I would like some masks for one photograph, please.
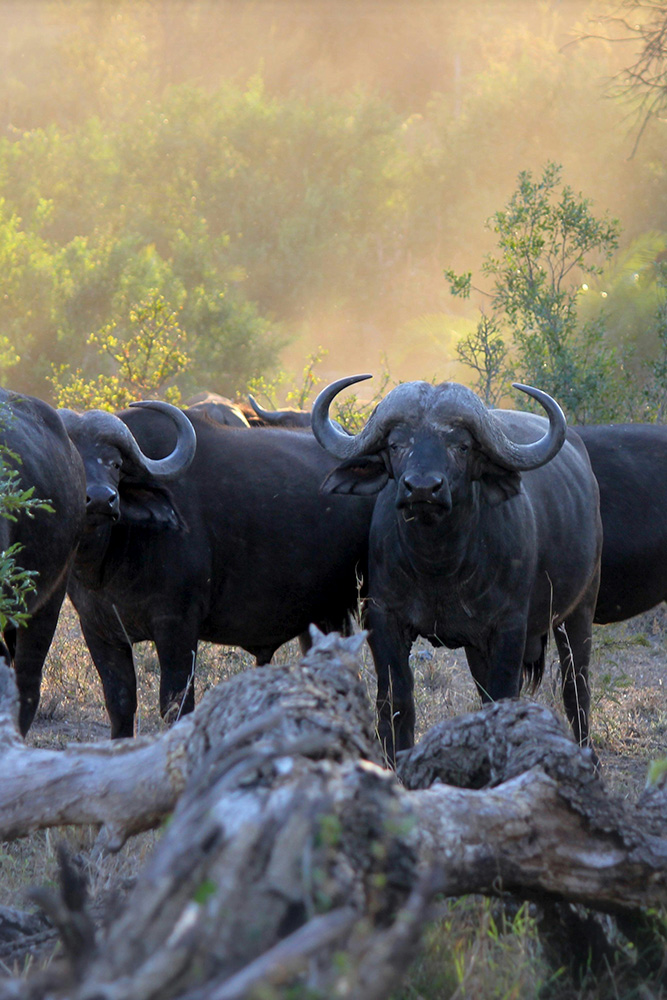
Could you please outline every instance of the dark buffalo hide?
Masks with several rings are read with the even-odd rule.
[[[136,703],[136,684],[131,644],[144,639],[155,641],[161,669],[160,706],[164,717],[193,709],[195,691],[189,681],[194,668],[198,639],[243,647],[264,664],[285,641],[307,632],[309,624],[344,630],[358,599],[358,575],[364,571],[373,499],[322,496],[320,485],[335,463],[311,436],[267,428],[256,433],[217,425],[194,407],[187,412],[198,439],[195,456],[189,469],[165,485],[132,469],[115,476],[90,453],[86,461],[88,487],[111,480],[119,500],[117,519],[94,517],[83,539],[69,591],[81,619],[83,631],[103,684],[114,737],[132,735]],[[175,430],[162,413],[129,410],[118,414],[146,455],[159,459],[172,447]]]
[[[18,565],[35,573],[36,590],[27,598],[27,610],[31,616],[26,627],[16,629],[9,623],[4,630],[4,641],[14,664],[19,695],[19,726],[24,735],[32,723],[39,701],[42,669],[56,626],[77,544],[83,527],[85,512],[85,480],[82,462],[71,442],[58,412],[39,399],[2,389],[0,395],[0,443],[13,454],[5,452],[3,456],[8,465],[18,470],[21,489],[34,489],[34,498],[48,501],[53,510],[36,509],[31,513],[18,513],[15,520],[0,517],[0,547],[3,551],[17,542],[21,547],[15,558]]]
[[[247,409],[227,398],[208,391],[203,391],[191,397],[185,404],[187,408],[207,414],[213,421],[224,425],[249,428],[250,424],[248,410],[254,418],[254,412],[248,407]]]
[[[412,745],[414,729],[413,680],[409,665],[410,647],[417,636],[426,636],[433,644],[464,648],[473,677],[484,701],[518,695],[526,670],[537,680],[542,673],[547,636],[552,627],[561,659],[565,708],[578,740],[588,741],[588,669],[593,615],[598,587],[601,540],[597,485],[583,443],[573,431],[566,434],[565,418],[554,400],[538,390],[523,387],[547,409],[549,420],[526,412],[488,411],[472,391],[455,384],[404,383],[382,400],[359,435],[353,438],[341,434],[328,418],[328,409],[337,392],[360,379],[355,377],[338,381],[320,393],[312,412],[315,437],[343,462],[329,477],[325,489],[337,493],[377,495],[370,540],[367,624],[377,673],[380,733],[390,754]]]
[[[667,426],[653,424],[583,425],[576,428],[587,449],[600,491],[600,507],[603,529],[603,542],[600,585],[594,621],[604,624],[623,620],[646,611],[667,598]]]
[[[234,401],[209,391],[202,391],[189,399],[186,403],[187,408],[205,413],[215,422],[226,425],[258,428],[263,427],[281,427],[295,429],[309,429],[311,424],[311,411],[289,408],[274,410],[264,410],[252,396],[248,396],[248,402]]]

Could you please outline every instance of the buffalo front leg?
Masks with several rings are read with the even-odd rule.
[[[579,607],[564,622],[554,628],[554,634],[559,654],[561,669],[562,693],[565,712],[576,739],[581,746],[589,745],[590,741],[589,727],[590,691],[588,670],[592,644],[592,609]]]
[[[19,696],[19,727],[22,735],[26,734],[33,720],[39,703],[43,665],[49,650],[56,628],[60,611],[65,594],[64,583],[30,618],[27,627],[19,629],[11,636],[7,636],[9,648],[13,657],[16,680]]]
[[[465,646],[465,653],[469,668],[480,698],[483,703],[491,701],[488,691],[487,681],[488,667],[487,657],[479,651],[473,647]]]
[[[160,623],[154,630],[154,639],[160,666],[160,692],[159,697],[160,713],[165,722],[170,724],[176,721],[183,715],[193,711],[195,704],[195,687],[194,678],[198,643],[196,626],[189,627],[182,621],[171,620]]]
[[[136,675],[131,644],[123,639],[107,639],[82,622],[82,631],[102,684],[105,702],[111,725],[111,739],[134,737],[134,722],[137,705]]]
[[[411,748],[414,743],[415,713],[413,690],[414,682],[409,663],[409,657],[412,641],[407,629],[392,615],[388,614],[369,604],[365,617],[365,626],[369,631],[368,641],[372,652],[377,676],[377,696],[378,734],[388,760],[394,764],[396,752]]]
[[[465,652],[470,670],[483,703],[493,702],[504,698],[517,697],[521,690],[522,667],[526,636],[526,624],[522,621],[517,624],[494,632],[488,639],[486,647],[483,651],[475,647],[465,646]]]

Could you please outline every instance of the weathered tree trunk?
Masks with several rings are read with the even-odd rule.
[[[606,796],[589,752],[577,748],[552,712],[526,701],[504,702],[433,728],[419,746],[402,757],[399,768],[404,784],[381,766],[367,694],[357,675],[358,638],[322,637],[299,665],[258,669],[236,677],[209,693],[192,716],[161,738],[124,750],[100,746],[88,789],[100,791],[97,821],[105,823],[103,791],[110,799],[112,842],[150,822],[181,793],[163,837],[127,898],[123,912],[95,942],[81,894],[64,883],[63,900],[45,899],[45,907],[62,930],[69,957],[59,982],[54,968],[38,979],[9,983],[0,997],[66,996],[72,1000],[170,1000],[227,1000],[252,996],[254,987],[304,980],[325,994],[367,1000],[387,998],[414,952],[433,894],[514,891],[523,897],[577,901],[611,913],[629,914],[667,899],[667,795],[657,785],[633,811]],[[142,818],[140,785],[134,797],[128,781],[117,795],[118,760],[147,760],[150,753],[153,786],[168,790],[150,798]],[[5,738],[13,770],[38,753]],[[70,760],[61,782],[76,785],[76,748],[52,756]],[[90,822],[90,812],[78,803],[63,822]],[[48,810],[37,800],[32,811],[46,824]],[[344,968],[331,959],[336,950],[347,953]],[[81,760],[89,767],[93,751],[81,747]],[[0,790],[8,776],[0,756]]]
[[[405,754],[398,769],[406,789],[426,789],[412,801],[419,814],[420,828],[440,843],[448,825],[452,834],[468,820],[468,829],[460,842],[460,851],[475,849],[476,867],[459,858],[457,868],[464,873],[465,892],[487,892],[497,877],[504,889],[541,897],[546,893],[614,913],[667,902],[667,786],[664,782],[646,790],[638,803],[631,805],[607,795],[589,750],[582,750],[572,740],[559,718],[547,708],[525,700],[500,702],[481,712],[465,715],[433,727],[417,747]],[[477,887],[472,882],[472,867],[477,871]]]

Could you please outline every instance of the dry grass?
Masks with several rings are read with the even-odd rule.
[[[41,699],[37,717],[28,735],[27,743],[39,746],[58,746],[68,742],[82,742],[109,737],[109,725],[100,681],[82,637],[76,614],[70,603],[66,602],[44,670]],[[137,733],[154,734],[165,729],[158,710],[159,666],[152,642],[144,642],[134,646],[138,698]],[[199,646],[196,677],[196,690],[198,698],[211,687],[234,674],[253,666],[254,658],[240,650],[203,643]],[[295,642],[279,650],[278,658],[298,655],[298,646]]]
[[[632,975],[633,957],[625,953],[617,966],[577,984],[545,955],[532,907],[513,907],[508,910],[487,900],[470,897],[457,901],[444,901],[439,919],[428,929],[425,948],[395,1000],[462,1000],[466,998],[538,998],[593,1000],[662,1000],[667,994],[654,984],[639,981]],[[640,793],[650,761],[664,755],[667,732],[667,683],[663,683],[667,650],[667,611],[662,609],[625,624],[596,629],[591,673],[593,694],[592,728],[608,785],[618,794],[633,799]],[[46,666],[40,710],[26,741],[31,745],[55,747],[107,738],[109,729],[99,680],[83,642],[74,610],[66,605]],[[135,837],[117,856],[90,861],[95,829],[69,830],[41,832],[0,848],[0,904],[26,908],[25,892],[30,886],[54,883],[56,876],[56,844],[63,839],[87,864],[93,898],[105,905],[130,884],[160,832]],[[434,650],[422,639],[413,648],[418,737],[436,721],[478,708],[477,696],[462,651]],[[165,729],[158,712],[159,669],[152,645],[144,642],[135,648],[139,699],[138,726],[141,733],[157,733]],[[220,681],[253,666],[253,659],[242,651],[202,644],[199,651],[196,684],[197,698]],[[555,655],[552,650],[545,680],[537,697],[562,712]],[[362,670],[372,702],[375,695],[375,677],[370,654],[366,649]],[[277,660],[286,662],[299,657],[298,643],[292,642],[278,652]]]

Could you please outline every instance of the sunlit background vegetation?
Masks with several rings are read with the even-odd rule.
[[[368,0],[0,0],[0,383],[61,405],[121,407],[137,396],[158,395],[178,403],[202,389],[306,406],[321,381],[358,371],[373,371],[379,392],[398,379],[458,379],[474,387],[488,403],[519,402],[508,385],[516,377],[552,391],[575,421],[618,419],[663,420],[667,402],[667,225],[666,60],[647,67],[648,92],[626,73],[641,57],[647,23],[667,15],[667,3],[654,0]],[[468,898],[444,904],[396,1000],[484,997],[561,1000],[662,999],[666,989],[643,973],[643,956],[620,939],[614,961],[596,969],[589,958],[549,953],[532,908]],[[634,799],[650,759],[663,751],[667,721],[661,684],[665,652],[664,617],[650,615],[639,624],[616,626],[596,637],[594,736],[615,790]],[[69,607],[47,664],[41,711],[28,741],[98,739],[108,731],[100,686]],[[413,652],[419,727],[476,704],[467,670],[450,651],[431,652],[424,644]],[[24,886],[55,879],[55,854],[49,835],[41,833],[0,850],[0,893],[12,906]],[[198,666],[199,692],[251,663],[244,653],[205,647]],[[142,649],[138,659],[142,732],[158,731],[156,657]],[[139,837],[121,861],[133,873],[149,848]],[[92,874],[100,885],[115,878],[115,859],[101,859]],[[359,401],[347,396],[346,424],[359,419]]]
[[[560,379],[542,379],[545,389],[571,383],[566,365],[594,367],[586,392],[609,380],[603,405],[569,407],[575,419],[661,418],[663,345],[659,315],[665,293],[660,263],[667,247],[667,184],[664,122],[654,115],[642,131],[642,110],[618,74],[636,61],[642,37],[609,18],[619,4],[578,0],[313,0],[3,0],[0,4],[0,382],[58,403],[122,406],[129,396],[156,390],[176,401],[204,388],[231,395],[300,368],[322,346],[326,351],[317,372],[324,379],[360,370],[389,371],[393,379],[454,377],[487,391],[469,352],[491,346],[502,362],[486,397],[497,402],[512,376],[540,375],[535,355],[528,370],[530,309],[513,325],[493,297],[495,275],[488,271],[489,254],[506,264],[493,221],[519,189],[521,174],[537,185],[555,168],[553,200],[567,190],[607,232],[561,280],[575,312],[567,315]],[[445,273],[474,275],[469,298],[454,297]],[[157,371],[145,366],[146,343],[162,348]]]

